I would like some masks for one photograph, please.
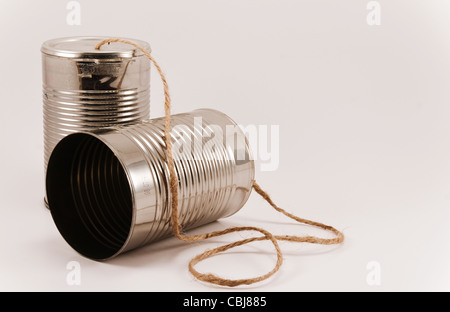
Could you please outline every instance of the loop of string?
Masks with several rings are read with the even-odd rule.
[[[95,49],[99,50],[104,44],[119,42],[131,45],[142,52],[154,65],[158,72],[163,84],[165,102],[164,103],[165,118],[164,137],[166,158],[169,171],[169,183],[171,210],[171,223],[174,235],[179,239],[188,242],[193,242],[223,235],[234,232],[247,231],[255,231],[264,235],[245,239],[224,245],[204,252],[194,257],[189,264],[189,270],[194,277],[201,281],[218,285],[232,287],[243,285],[248,285],[265,280],[277,272],[283,263],[282,253],[277,240],[314,244],[329,245],[343,243],[344,235],[334,227],[310,220],[300,218],[284,210],[276,205],[268,194],[254,181],[252,187],[259,195],[277,211],[298,222],[326,230],[334,234],[335,238],[328,239],[311,236],[275,235],[261,228],[249,226],[243,227],[233,227],[222,230],[190,236],[183,235],[178,212],[178,182],[173,156],[173,149],[171,137],[171,101],[168,84],[164,74],[159,65],[146,49],[131,41],[119,38],[104,39],[96,45]],[[206,259],[230,249],[256,241],[262,241],[269,240],[273,245],[276,251],[277,259],[275,266],[270,272],[253,278],[239,279],[229,279],[220,277],[210,273],[206,274],[198,272],[195,268],[196,264]]]

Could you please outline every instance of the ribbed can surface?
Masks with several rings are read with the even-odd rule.
[[[73,134],[63,139],[56,147],[51,156],[47,172],[47,194],[52,215],[58,229],[67,242],[82,255],[95,259],[106,259],[171,235],[169,173],[165,158],[164,119],[159,118],[116,129]],[[180,221],[184,229],[190,229],[234,214],[245,204],[251,192],[254,175],[254,164],[245,134],[229,117],[219,111],[202,109],[186,114],[172,115],[172,136],[175,164],[179,185],[179,206]]]
[[[95,50],[95,45],[106,37],[71,37],[54,39],[44,42],[41,48],[42,54],[43,76],[43,105],[44,127],[44,168],[46,168],[48,160],[54,147],[62,138],[71,133],[118,125],[133,124],[149,117],[150,62],[144,55],[131,46],[120,43],[106,45],[99,50]],[[150,49],[148,43],[137,40],[129,39],[144,47]]]

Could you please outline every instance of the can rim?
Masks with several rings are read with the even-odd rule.
[[[41,52],[48,55],[60,57],[71,58],[118,59],[116,58],[130,58],[144,55],[143,52],[133,46],[122,43],[114,43],[106,46],[100,50],[95,50],[95,45],[99,42],[105,39],[112,38],[107,36],[75,36],[73,37],[65,37],[48,40],[43,43],[41,47]],[[149,43],[141,40],[127,38],[123,38],[141,46],[150,52],[151,52]],[[77,41],[81,43],[77,49]],[[92,41],[92,46],[88,43]]]

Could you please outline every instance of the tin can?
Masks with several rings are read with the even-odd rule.
[[[172,233],[171,222],[171,197],[169,185],[169,172],[165,158],[164,118],[157,118],[134,125],[72,134],[61,140],[55,148],[49,160],[46,178],[46,191],[52,217],[56,226],[63,237],[77,252],[91,259],[104,260],[168,236]],[[215,110],[201,109],[189,113],[173,115],[171,137],[173,144],[173,153],[178,181],[179,219],[184,231],[234,214],[243,207],[251,192],[254,178],[254,163],[245,133],[228,116]]]
[[[150,62],[142,52],[129,45],[118,43],[106,45],[100,50],[95,50],[95,45],[107,37],[70,37],[50,40],[43,43],[41,49],[42,54],[44,137],[44,169],[45,169],[52,150],[59,141],[68,134],[111,126],[133,124],[149,117]],[[140,40],[128,39],[149,50],[149,44]]]

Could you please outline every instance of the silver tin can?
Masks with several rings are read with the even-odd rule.
[[[52,217],[63,238],[79,253],[91,259],[104,260],[171,235],[169,173],[165,158],[164,119],[160,118],[125,127],[73,134],[66,137],[56,146],[49,160],[46,178],[46,191]],[[254,178],[254,164],[245,134],[228,116],[215,110],[201,109],[190,113],[173,115],[171,132],[174,150],[175,167],[179,184],[179,219],[184,230],[190,229],[236,213],[246,202],[251,192]]]
[[[44,168],[46,168],[49,157],[55,145],[65,136],[72,133],[106,127],[136,123],[149,117],[150,62],[142,52],[129,45],[118,43],[103,46],[100,50],[95,50],[95,45],[107,37],[69,37],[50,40],[43,43],[41,49],[42,54],[44,137]],[[128,39],[149,50],[149,44],[140,40]]]

